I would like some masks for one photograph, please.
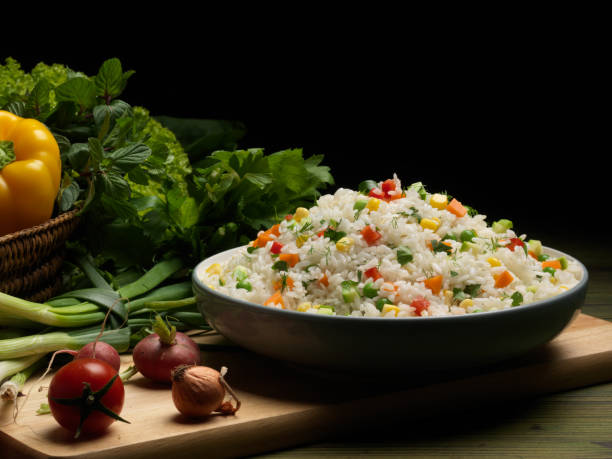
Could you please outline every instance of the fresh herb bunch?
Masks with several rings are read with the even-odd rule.
[[[162,257],[178,253],[192,264],[209,255],[245,242],[298,207],[311,205],[325,187],[333,183],[329,168],[321,165],[322,156],[318,155],[305,159],[300,149],[290,149],[266,155],[262,149],[235,150],[245,131],[241,123],[222,120],[184,120],[168,117],[153,118],[145,107],[133,107],[121,97],[134,71],[123,71],[121,62],[114,58],[103,62],[97,74],[91,77],[59,64],[37,64],[30,73],[23,71],[17,61],[8,57],[5,65],[0,65],[0,107],[23,117],[36,118],[46,124],[56,137],[60,146],[63,170],[63,179],[56,207],[56,214],[79,207],[83,222],[70,244],[93,255],[99,266],[114,274],[136,267],[144,271]]]

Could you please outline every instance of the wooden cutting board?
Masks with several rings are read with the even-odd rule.
[[[43,458],[50,457],[136,459],[170,454],[174,457],[233,457],[254,454],[319,440],[369,420],[378,421],[385,415],[386,422],[404,417],[434,416],[447,410],[523,398],[600,383],[612,380],[612,323],[582,313],[562,334],[542,348],[522,358],[476,371],[450,374],[424,375],[401,378],[378,375],[347,376],[306,370],[270,360],[232,346],[203,351],[204,363],[217,369],[225,365],[229,370],[226,379],[241,399],[242,407],[234,416],[214,415],[204,420],[194,421],[183,418],[174,407],[168,387],[156,385],[137,375],[126,383],[126,400],[122,414],[131,424],[116,422],[101,437],[74,439],[57,424],[51,415],[35,415],[40,403],[46,401],[46,390],[38,391],[38,387],[48,385],[49,377],[36,385],[21,408],[15,424],[11,403],[0,407],[0,456],[6,459],[30,457]],[[224,344],[222,337],[207,337],[203,342]],[[130,356],[123,356],[124,368],[131,363]]]

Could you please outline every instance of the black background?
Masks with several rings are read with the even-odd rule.
[[[152,46],[157,52],[143,52],[143,47],[106,44],[82,53],[69,46],[33,51],[13,49],[9,53],[28,70],[37,62],[59,62],[93,76],[106,58],[119,57],[125,70],[135,70],[121,99],[148,108],[152,115],[240,120],[248,129],[240,147],[263,147],[269,152],[292,147],[303,148],[305,156],[323,154],[338,186],[354,188],[364,179],[384,180],[396,173],[405,185],[420,180],[430,191],[446,191],[487,216],[489,222],[499,218],[513,219],[517,232],[545,240],[548,234],[573,240],[605,234],[608,200],[605,155],[610,148],[599,143],[607,126],[599,111],[604,107],[599,57],[570,34],[565,41],[547,33],[527,35],[520,29],[494,38],[465,31],[440,36],[434,31],[417,38],[400,30],[380,35],[370,31],[321,41],[312,40],[318,30],[314,26],[306,39],[296,39],[280,32],[267,41],[258,40],[256,31],[242,35],[238,44],[224,36],[193,38],[167,48]]]

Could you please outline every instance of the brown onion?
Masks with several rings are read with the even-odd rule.
[[[240,408],[240,402],[223,377],[228,369],[223,366],[220,373],[212,368],[200,365],[179,365],[172,370],[172,397],[175,405],[179,412],[188,417],[205,417],[216,411],[225,414],[233,414]],[[229,401],[224,401],[227,390],[236,402],[235,408]]]

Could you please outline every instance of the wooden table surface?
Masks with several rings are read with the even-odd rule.
[[[468,412],[450,412],[444,417],[424,418],[421,412],[417,421],[411,421],[411,413],[398,413],[397,419],[373,419],[369,425],[349,426],[349,433],[328,439],[323,442],[257,456],[259,458],[294,458],[317,457],[351,458],[358,456],[383,457],[426,457],[449,458],[489,457],[536,458],[542,457],[573,458],[612,458],[612,382],[539,397],[517,403],[476,407]],[[543,240],[545,244],[563,251],[581,260],[589,271],[589,285],[583,313],[612,321],[612,252],[605,241],[586,238],[567,239],[560,234]]]

